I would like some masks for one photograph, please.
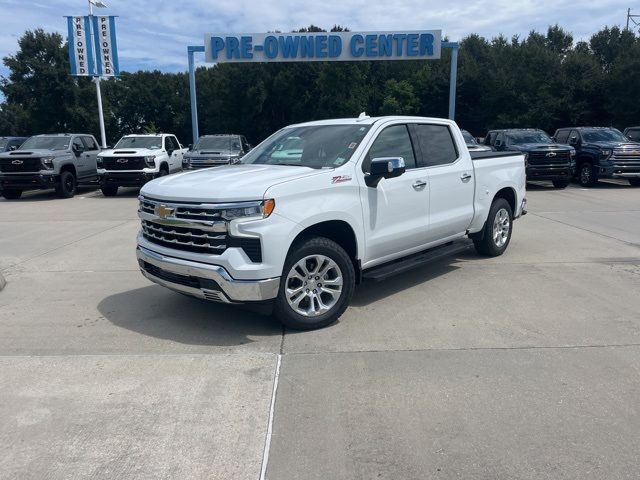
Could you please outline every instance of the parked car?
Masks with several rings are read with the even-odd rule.
[[[628,139],[632,141],[639,142],[640,140],[640,126],[636,127],[629,127],[624,130],[624,134]]]
[[[18,149],[27,138],[28,137],[0,137],[0,153],[3,152],[12,151]]]
[[[116,196],[120,186],[133,187],[140,187],[150,180],[182,170],[183,157],[187,150],[181,146],[174,134],[148,134],[124,135],[112,149],[102,152],[98,157],[98,170],[102,193],[106,196]]]
[[[469,151],[492,151],[492,147],[485,145],[480,145],[477,141],[475,137],[469,132],[463,129],[461,131],[467,147]]]
[[[640,143],[629,141],[618,129],[605,127],[573,127],[558,129],[555,134],[556,141],[573,146],[577,152],[577,175],[579,183],[586,187],[594,185],[601,178],[626,178],[632,186],[640,186]]]
[[[513,230],[513,220],[524,213],[526,176],[522,153],[469,152],[458,126],[451,120],[416,117],[391,117],[371,118],[363,114],[357,119],[326,120],[289,126],[273,134],[234,165],[179,174],[147,183],[141,190],[139,213],[142,229],[138,236],[137,256],[142,273],[152,281],[187,295],[225,303],[274,302],[274,315],[289,327],[301,329],[319,328],[335,321],[346,309],[356,284],[363,279],[379,280],[468,247],[470,237],[481,255],[499,256],[507,249]],[[300,138],[301,158],[293,162],[278,153],[294,138]]]
[[[96,182],[97,177],[96,159],[100,149],[96,140],[91,134],[48,134],[30,137],[16,150],[0,154],[0,186],[3,196],[8,199],[18,199],[25,190],[44,189],[54,189],[60,198],[69,198],[75,195],[78,183]]]
[[[195,145],[193,145],[183,159],[183,168],[190,169],[205,168],[237,163],[239,159],[251,150],[251,146],[243,135],[231,134],[217,134],[215,135],[205,135],[200,137]]]
[[[490,130],[485,137],[485,144],[492,147],[497,151],[515,151],[522,152],[527,160],[526,174],[528,180],[550,180],[556,188],[564,188],[568,186],[575,170],[575,148],[553,142],[547,133],[539,129],[505,129],[501,130]]]

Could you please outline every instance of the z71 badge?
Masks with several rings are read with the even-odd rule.
[[[332,177],[332,184],[347,182],[351,181],[352,179],[353,178],[349,175],[343,175],[341,176],[336,176]]]

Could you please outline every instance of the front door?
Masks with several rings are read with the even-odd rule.
[[[383,128],[372,144],[362,164],[362,178],[360,182],[360,193],[362,202],[366,242],[366,256],[363,260],[363,266],[399,257],[407,251],[423,245],[426,241],[428,221],[428,203],[429,199],[428,180],[426,169],[419,168],[407,125],[397,124]],[[372,159],[383,157],[403,157],[407,171],[399,177],[381,180],[375,188],[366,186],[364,176],[368,171]]]
[[[83,136],[82,140],[85,146],[85,150],[82,154],[85,160],[84,162],[86,170],[84,174],[88,177],[95,176],[97,175],[97,156],[99,152],[100,154],[100,149],[93,137],[89,136]]]

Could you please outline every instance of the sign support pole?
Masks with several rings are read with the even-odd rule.
[[[99,120],[99,124],[101,136],[101,145],[103,149],[107,148],[105,127],[101,95],[100,79],[99,75],[93,78],[96,86],[97,101],[98,107]],[[88,0],[89,6],[89,12],[91,29],[93,29],[93,3],[89,0]],[[98,60],[98,56],[99,52],[96,51],[95,54],[96,61]]]
[[[449,101],[448,118],[451,120],[455,120],[456,95],[457,85],[457,69],[459,44],[456,42],[442,42],[442,48],[450,48],[451,50],[450,82],[449,95]]]
[[[192,143],[194,146],[197,142],[199,137],[196,90],[194,54],[197,52],[204,52],[205,50],[204,46],[187,46],[188,54],[189,78],[190,101],[191,109],[192,137]]]

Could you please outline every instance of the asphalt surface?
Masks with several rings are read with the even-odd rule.
[[[99,191],[84,190],[74,199],[60,200],[48,192],[28,193],[22,201],[0,201],[0,271],[8,282],[0,297],[0,479],[93,478],[332,479],[636,479],[640,460],[640,189],[609,181],[591,189],[529,186],[529,215],[516,222],[511,245],[504,256],[490,260],[468,252],[378,284],[362,285],[340,323],[316,332],[291,332],[261,313],[187,298],[150,283],[140,275],[135,259],[137,193],[131,190],[115,198],[104,198]]]

